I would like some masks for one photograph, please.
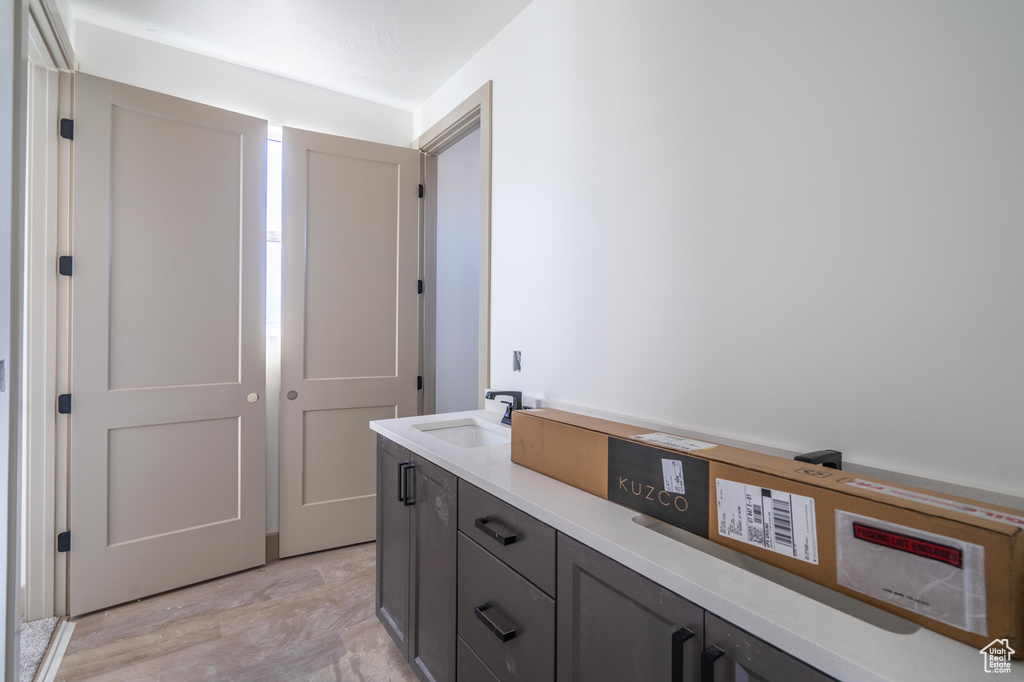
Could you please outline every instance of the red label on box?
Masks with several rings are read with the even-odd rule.
[[[963,560],[963,554],[960,549],[886,530],[875,528],[854,522],[853,527],[854,536],[859,539],[949,564],[958,568],[962,568]]]

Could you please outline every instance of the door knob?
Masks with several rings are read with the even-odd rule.
[[[259,396],[257,393],[253,392],[248,394],[247,399],[248,403],[254,403],[258,401],[259,400]]]
[[[286,395],[286,397],[290,400],[295,400],[298,396],[298,392],[294,390],[290,390]]]

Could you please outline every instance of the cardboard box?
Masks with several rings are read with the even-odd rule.
[[[512,461],[596,495],[654,517],[898,615],[980,649],[996,639],[1008,639],[1018,658],[1024,656],[1024,513],[742,449],[665,434],[638,427],[551,409],[513,412]]]

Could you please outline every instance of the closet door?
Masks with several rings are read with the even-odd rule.
[[[70,503],[72,538],[70,561],[70,607],[74,615],[265,563],[265,245],[267,124],[260,120],[80,74],[75,83],[72,315],[72,384]]]
[[[376,440],[368,421],[416,414],[418,347],[417,337],[418,205],[419,164],[418,151],[285,128],[283,132],[283,219],[280,549],[282,557],[375,539]]]

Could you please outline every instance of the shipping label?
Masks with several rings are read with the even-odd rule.
[[[662,459],[662,466],[664,481],[664,489],[669,492],[685,495],[685,484],[682,461],[673,459]]]
[[[722,479],[716,479],[719,529],[720,535],[817,565],[818,561],[818,550],[814,498],[808,497]]]
[[[697,451],[710,449],[719,447],[715,444],[687,438],[670,434],[656,432],[634,436],[631,438],[641,441],[685,451]]]

